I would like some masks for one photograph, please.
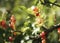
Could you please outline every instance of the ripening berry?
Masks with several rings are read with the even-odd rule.
[[[38,13],[37,11],[36,16],[40,16],[39,11]]]
[[[58,29],[58,33],[60,34],[60,26]]]
[[[3,19],[0,23],[0,24],[3,28],[7,28],[6,21],[4,20]]]
[[[40,23],[41,19],[40,21],[40,17],[38,17],[35,19],[37,23]]]
[[[14,25],[10,24],[9,23],[9,27],[11,27],[14,31]]]
[[[15,23],[16,21],[15,17],[14,16],[13,14],[10,19],[10,21]]]
[[[38,12],[38,8],[35,7],[33,10],[33,11]]]
[[[16,36],[17,35],[16,32],[13,32],[13,35]]]
[[[6,23],[5,19],[4,21],[3,19],[1,22],[1,25],[5,25]]]
[[[42,43],[46,43],[46,40],[44,39],[43,38]]]
[[[9,27],[10,27],[14,30],[15,30],[15,26],[16,20],[13,14],[10,19],[10,22]]]
[[[47,33],[43,32],[40,34],[40,37],[43,39],[47,38],[45,36],[45,34]]]
[[[31,8],[35,13],[38,12],[38,8],[36,6],[32,6]]]
[[[38,17],[35,19],[37,24],[40,24],[44,22],[43,18]]]
[[[11,43],[13,40],[13,39],[10,35],[9,40]]]

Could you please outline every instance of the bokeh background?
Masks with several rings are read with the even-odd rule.
[[[41,32],[46,31],[41,27],[44,26],[48,29],[51,29],[49,28],[55,25],[60,23],[60,0],[0,0],[0,43],[40,43],[41,41],[42,40],[38,41],[39,39],[34,40],[34,38],[32,39],[28,38],[32,36],[37,37],[39,35],[40,35]],[[45,38],[47,39],[46,42],[47,43],[60,43],[60,32],[59,34],[60,30],[56,29],[55,28],[52,32],[48,33],[47,37]],[[12,25],[14,26],[12,27],[11,27],[8,25],[13,21],[14,21]],[[11,16],[13,19],[12,21],[10,21],[11,19]],[[4,25],[7,25],[7,28],[5,28],[6,26]],[[12,17],[12,16],[12,14],[14,16]]]

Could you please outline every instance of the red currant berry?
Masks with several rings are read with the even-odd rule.
[[[46,38],[45,35],[47,33],[43,32],[40,34],[40,35],[42,39],[45,39]]]
[[[36,14],[36,16],[39,16],[40,15],[38,11]]]
[[[9,40],[11,43],[13,40],[13,39],[10,35]]]
[[[13,35],[16,36],[18,34],[15,32],[13,32]]]
[[[32,6],[31,9],[36,12],[38,12],[38,8],[36,6]]]
[[[13,14],[10,19],[10,21],[15,23],[16,21],[15,17],[14,16]]]
[[[3,28],[7,28],[6,21],[4,20],[3,19],[0,23],[0,24]]]
[[[60,34],[60,26],[58,29],[58,33]]]
[[[33,10],[33,11],[38,12],[38,8],[36,6]]]
[[[43,38],[42,43],[46,43],[46,40],[44,39]]]
[[[15,29],[15,25],[12,21],[9,25],[9,27],[13,28],[11,29],[14,30]]]

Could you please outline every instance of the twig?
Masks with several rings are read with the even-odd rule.
[[[40,0],[41,2],[41,4],[46,5],[46,3],[49,4],[56,5],[54,6],[60,7],[60,5],[50,2],[46,0],[46,2],[44,2],[44,3]]]

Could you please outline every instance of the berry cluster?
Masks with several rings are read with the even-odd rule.
[[[34,11],[35,15],[36,16],[40,16],[38,8],[35,6],[33,6],[30,8]]]
[[[14,30],[15,30],[15,26],[16,20],[13,14],[10,19],[10,23],[9,26]]]
[[[46,32],[43,31],[40,35],[41,39],[42,39],[42,43],[46,43],[46,39],[45,41],[46,37],[45,34],[46,36]]]

